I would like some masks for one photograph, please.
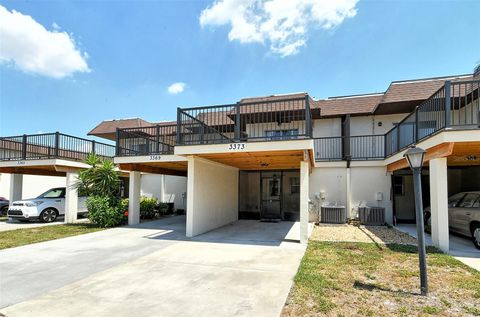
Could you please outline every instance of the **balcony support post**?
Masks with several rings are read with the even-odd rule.
[[[451,81],[445,81],[445,127],[448,127],[452,125],[451,116],[451,110],[452,112],[451,105]]]
[[[240,103],[237,102],[236,106],[235,107],[236,111],[235,122],[235,140],[238,142],[240,142],[241,138],[241,124],[240,119],[241,121],[240,110]]]

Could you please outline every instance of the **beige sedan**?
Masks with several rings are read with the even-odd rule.
[[[474,244],[480,250],[480,191],[473,191],[471,192],[462,192],[449,197],[448,201],[449,211],[448,210],[449,218],[449,227],[450,231],[466,236],[471,237]],[[427,207],[424,212],[425,218],[426,229],[430,229],[431,226],[430,207]]]

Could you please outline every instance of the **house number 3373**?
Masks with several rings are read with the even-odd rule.
[[[229,147],[228,150],[241,150],[245,149],[245,143],[231,143],[230,145],[229,143]]]

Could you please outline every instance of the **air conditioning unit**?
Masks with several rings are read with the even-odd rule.
[[[384,225],[385,223],[385,208],[381,207],[359,207],[358,212],[359,210],[359,213],[360,223],[366,225]]]
[[[346,223],[346,208],[342,206],[322,206],[321,209],[320,218],[320,222],[323,223],[338,223],[336,224]]]

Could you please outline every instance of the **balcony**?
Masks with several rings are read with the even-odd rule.
[[[0,137],[0,161],[40,160],[45,159],[63,159],[77,161],[83,161],[91,152],[105,158],[112,158],[115,154],[115,146],[91,140],[75,137],[57,132],[51,133],[27,135]]]
[[[133,128],[117,129],[116,152],[116,156],[136,156],[173,154],[177,136],[176,132],[177,126],[176,124],[161,124],[153,126]]]
[[[365,160],[382,160],[399,152],[414,144],[419,142],[441,131],[450,130],[457,130],[480,129],[480,101],[479,96],[480,80],[473,81],[447,82],[428,99],[421,104],[396,126],[384,135],[372,135],[344,137],[326,137],[314,139],[316,161]]]
[[[260,100],[254,102],[204,107],[188,108],[179,108],[177,118],[177,145],[198,145],[262,141],[279,141],[301,139],[310,139],[312,135],[311,113],[309,103],[309,96],[269,101]]]

